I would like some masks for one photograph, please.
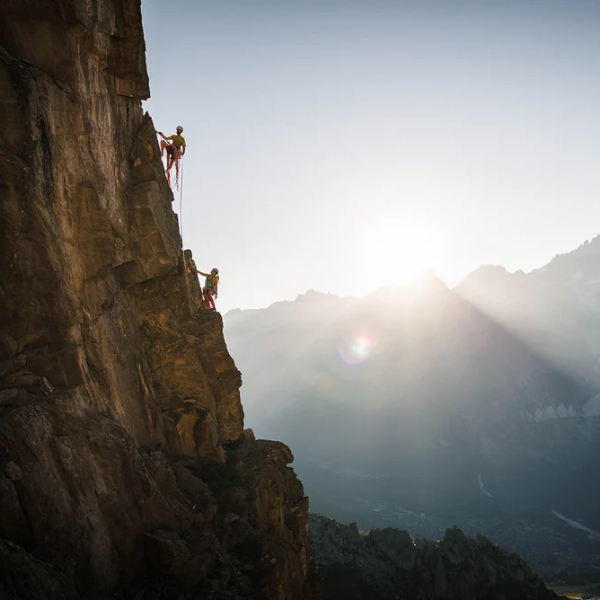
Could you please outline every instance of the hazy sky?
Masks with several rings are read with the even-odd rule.
[[[399,284],[424,265],[432,266],[450,286],[483,263],[502,264],[510,270],[532,270],[600,233],[600,76],[600,2],[580,0],[438,0],[176,0],[142,0],[152,98],[146,104],[158,130],[171,133],[181,123],[189,147],[184,164],[184,245],[192,250],[201,271],[217,266],[223,277],[218,309],[261,307],[282,299],[290,299],[310,288],[345,295],[362,295],[381,285]]]

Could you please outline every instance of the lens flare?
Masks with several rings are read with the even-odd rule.
[[[337,353],[340,359],[346,364],[352,366],[357,366],[363,364],[371,356],[376,344],[376,340],[371,334],[364,332],[353,332],[353,333],[342,337],[337,344]]]

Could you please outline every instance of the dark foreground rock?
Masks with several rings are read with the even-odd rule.
[[[76,591],[72,581],[68,576],[36,559],[26,552],[19,546],[0,539],[0,597],[4,600],[38,599],[51,600],[79,600],[79,596]]]
[[[312,539],[312,553],[325,580],[325,599],[330,600],[424,600],[444,599],[455,600],[547,600],[559,598],[553,592],[548,590],[541,579],[520,557],[493,544],[485,537],[469,538],[458,528],[448,529],[443,540],[435,541],[411,538],[407,532],[391,528],[360,533],[355,524],[348,526],[322,516],[311,514],[309,520]]]

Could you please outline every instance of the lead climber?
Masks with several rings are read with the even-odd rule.
[[[196,272],[202,276],[206,277],[204,291],[205,308],[215,311],[217,311],[213,297],[216,298],[218,297],[219,272],[217,268],[213,268],[209,274],[204,273],[196,269]]]
[[[161,156],[165,157],[165,151],[167,158],[167,169],[166,167],[167,176],[170,180],[170,170],[175,163],[176,169],[177,172],[178,170],[179,159],[185,154],[186,148],[185,138],[181,135],[184,129],[180,126],[177,126],[175,135],[167,137],[161,132],[157,133],[164,139],[160,141]]]

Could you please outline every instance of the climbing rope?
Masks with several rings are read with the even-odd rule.
[[[189,274],[195,272],[191,268],[187,260],[186,254],[184,249],[183,253],[184,273],[184,277],[187,289],[189,302],[190,312],[192,314],[194,313],[192,303],[192,300],[197,307],[203,306],[204,302],[201,288],[200,290],[201,296],[200,300],[195,298],[191,288],[189,280]],[[179,160],[182,158],[178,156],[176,166],[176,178],[175,185],[179,192],[179,198],[180,202],[179,215],[180,234],[183,244],[183,162],[181,166],[181,174],[179,170]]]
[[[174,163],[175,161],[175,180],[173,186],[171,183],[170,171],[166,171],[167,181],[169,186],[179,191],[179,222],[180,236],[183,244],[183,163],[178,163],[184,156],[177,150],[175,150]],[[200,299],[195,298],[190,285],[189,276],[192,272],[195,276],[195,268],[193,271],[189,265],[184,249],[183,254],[184,278],[187,290],[189,309],[192,316],[194,315],[194,303],[197,308],[205,306],[201,285],[200,287]]]
[[[183,211],[182,213],[183,207],[182,201],[183,191],[183,162],[181,168],[181,182],[179,182],[179,165],[177,162],[176,169],[177,173],[176,174],[176,184],[179,190],[180,196],[180,209],[179,213],[180,229],[180,234],[183,243]]]

